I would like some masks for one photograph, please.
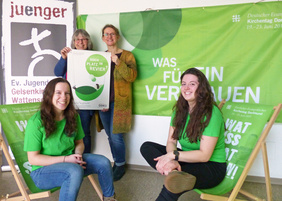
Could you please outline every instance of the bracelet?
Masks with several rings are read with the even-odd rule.
[[[63,164],[65,161],[66,155],[65,157],[64,155]]]

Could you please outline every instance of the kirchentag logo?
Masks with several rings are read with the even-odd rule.
[[[66,25],[42,24],[29,23],[25,23],[11,22],[11,47],[12,51],[11,58],[11,72],[12,76],[54,76],[54,67],[60,58],[60,52],[61,48],[66,46]]]
[[[8,113],[8,112],[7,108],[1,108],[1,110],[3,114]]]
[[[232,22],[240,22],[240,15],[233,15],[232,18]]]

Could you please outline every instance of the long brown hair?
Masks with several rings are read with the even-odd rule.
[[[208,81],[205,75],[199,70],[195,68],[190,68],[184,72],[181,76],[181,83],[184,75],[191,74],[197,76],[199,84],[197,89],[195,93],[196,103],[193,109],[190,114],[189,113],[189,105],[180,92],[178,100],[173,108],[177,112],[173,120],[173,124],[175,128],[173,135],[172,134],[173,139],[177,139],[187,137],[191,143],[195,143],[201,139],[203,131],[208,124],[211,118],[213,106],[215,105],[217,106],[214,100],[214,96],[212,92]],[[190,119],[185,132],[184,136],[182,136],[183,131],[185,127],[186,121],[189,114],[190,115]]]
[[[69,85],[70,91],[70,100],[69,104],[65,110],[64,109],[64,114],[66,121],[65,131],[68,136],[72,135],[75,130],[76,132],[77,124],[76,119],[78,114],[77,113],[74,106],[73,96],[70,83],[66,80],[62,78],[56,78],[50,81],[49,81],[44,90],[43,95],[43,99],[41,103],[40,109],[41,113],[41,119],[46,132],[46,139],[56,131],[55,111],[54,108],[52,101],[55,90],[56,85],[59,83],[66,83]]]

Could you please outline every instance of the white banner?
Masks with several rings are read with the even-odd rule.
[[[73,11],[74,3],[59,1],[15,0],[4,0],[3,3],[2,17],[3,21],[2,26],[2,47],[3,53],[2,55],[4,71],[6,96],[5,104],[40,102],[42,97],[42,93],[48,81],[54,78],[54,68],[60,57],[60,50],[70,43],[74,28],[74,20]]]
[[[23,103],[36,102],[40,102],[42,98],[42,93],[49,80],[55,78],[54,72],[54,68],[60,57],[60,51],[64,46],[69,46],[73,32],[75,28],[75,12],[76,8],[75,4],[75,0],[64,1],[44,0],[46,1],[28,0],[0,0],[1,8],[1,25],[2,30],[0,32],[2,36],[1,45],[1,59],[2,69],[0,69],[0,104],[7,104]],[[8,164],[3,154],[2,157],[2,171],[9,169]],[[4,135],[5,142],[6,140]]]

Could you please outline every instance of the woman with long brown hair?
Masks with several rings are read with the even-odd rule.
[[[84,145],[83,140],[84,134],[81,123],[80,117],[76,111],[73,102],[73,97],[70,85],[68,81],[62,78],[57,78],[52,80],[47,84],[43,93],[43,99],[39,111],[32,116],[28,121],[25,132],[24,149],[27,153],[29,162],[32,166],[32,171],[30,175],[37,187],[43,190],[51,189],[56,187],[60,187],[60,192],[59,201],[75,201],[77,197],[84,175],[97,174],[104,197],[104,200],[111,201],[115,201],[112,171],[111,164],[108,158],[104,156],[90,153],[84,153]]]
[[[190,68],[183,73],[181,77],[181,92],[177,101],[174,107],[169,130],[169,133],[166,146],[161,145],[153,142],[144,142],[140,150],[143,156],[151,167],[155,168],[161,174],[166,175],[165,182],[161,192],[156,200],[159,201],[176,201],[183,193],[195,188],[202,189],[212,188],[220,183],[225,176],[226,170],[226,159],[224,137],[225,128],[222,114],[214,100],[210,85],[204,74],[199,70],[195,68]],[[181,146],[181,149],[177,147],[178,141]]]

